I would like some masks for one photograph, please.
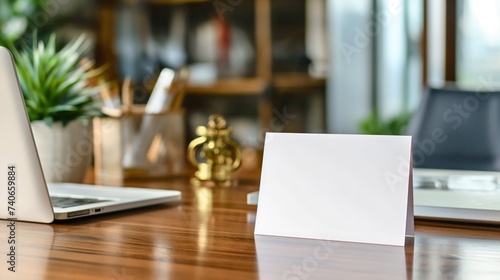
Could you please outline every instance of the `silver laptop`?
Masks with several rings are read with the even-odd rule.
[[[481,85],[470,90],[451,85],[441,88],[428,88],[423,94],[421,103],[412,118],[406,133],[413,135],[413,147],[415,215],[433,219],[442,219],[465,220],[479,222],[500,222],[500,146],[498,141],[500,134],[500,119],[498,114],[500,107],[500,91]]]
[[[40,163],[24,101],[20,88],[12,57],[7,49],[0,47],[0,130],[0,182],[2,190],[0,194],[0,219],[6,219],[46,223],[51,223],[54,219],[64,220],[100,214],[180,200],[181,195],[180,191],[133,188],[110,187],[78,184],[46,184]]]
[[[500,223],[500,172],[490,171],[458,170],[432,169],[414,168],[414,216],[422,218],[440,220],[449,220],[466,221],[484,223]]]

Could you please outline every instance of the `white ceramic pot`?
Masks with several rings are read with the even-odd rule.
[[[90,165],[93,152],[92,127],[90,121],[75,121],[71,122],[65,127],[60,123],[56,123],[50,127],[40,120],[31,124],[43,171],[47,182],[68,182],[81,183],[83,180]]]

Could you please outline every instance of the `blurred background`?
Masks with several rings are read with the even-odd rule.
[[[423,89],[428,86],[438,87],[450,82],[473,89],[486,81],[494,86],[500,71],[500,0],[355,0],[99,0],[13,0],[0,2],[0,44],[11,40],[16,45],[31,44],[34,29],[38,30],[37,37],[43,39],[55,31],[61,44],[85,33],[92,43],[92,48],[88,55],[100,65],[106,65],[106,79],[118,87],[127,76],[131,78],[135,103],[146,103],[160,70],[165,67],[176,69],[187,67],[190,73],[186,96],[183,105],[186,111],[188,141],[194,138],[194,127],[205,123],[209,114],[220,113],[227,117],[234,130],[235,138],[245,147],[261,148],[265,131],[395,134],[403,133],[409,117],[418,105]]]

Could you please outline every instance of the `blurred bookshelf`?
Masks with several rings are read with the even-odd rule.
[[[236,26],[245,33],[254,50],[254,56],[251,61],[251,65],[244,74],[221,76],[207,83],[188,83],[186,92],[188,97],[184,105],[188,111],[203,107],[212,100],[216,100],[232,98],[234,104],[246,104],[236,106],[255,106],[253,110],[240,110],[248,113],[247,117],[256,119],[261,130],[268,130],[273,118],[273,109],[287,105],[289,96],[291,101],[301,103],[313,96],[318,97],[321,115],[317,122],[322,124],[314,130],[325,130],[324,98],[326,83],[324,78],[315,78],[309,75],[307,67],[309,62],[305,54],[306,26],[306,0],[254,0],[232,1],[221,0],[224,4],[239,3],[224,14],[224,19],[218,19],[231,27]],[[124,3],[133,1],[102,0],[96,2],[98,10],[96,57],[99,62],[108,64],[112,79],[120,80],[118,68],[119,60],[115,49],[117,30],[116,23],[118,10]],[[189,32],[191,28],[205,19],[208,21],[217,18],[217,12],[213,0],[147,0],[142,4],[150,11],[150,16],[160,21],[163,12],[176,7],[182,7],[187,14]],[[288,126],[293,132],[308,131],[308,129],[300,126]],[[185,48],[191,48],[193,43],[187,40]],[[188,56],[187,63],[197,63],[192,59]],[[214,106],[216,111],[222,107]],[[302,96],[298,100],[296,96]]]

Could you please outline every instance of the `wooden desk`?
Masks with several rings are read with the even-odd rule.
[[[244,181],[238,188],[220,189],[197,188],[189,186],[186,178],[168,182],[131,182],[127,185],[140,185],[145,187],[177,189],[183,191],[183,200],[181,204],[167,206],[163,205],[67,222],[45,225],[17,222],[17,237],[18,245],[16,273],[8,272],[6,263],[7,237],[7,222],[0,221],[0,279],[118,279],[131,280],[154,279],[398,279],[500,279],[500,233],[497,227],[417,221],[414,243],[405,248],[282,238],[265,238],[255,241],[253,233],[256,208],[246,205],[246,193],[258,190],[258,182]]]

